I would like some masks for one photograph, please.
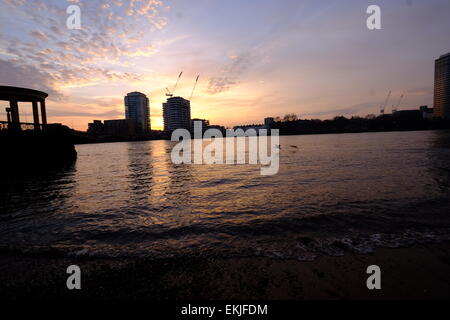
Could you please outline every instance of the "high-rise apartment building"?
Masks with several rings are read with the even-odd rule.
[[[137,130],[144,133],[151,131],[150,118],[150,111],[149,100],[145,94],[138,92],[132,92],[127,94],[124,99],[125,105],[125,111],[126,119],[133,120],[136,124]]]
[[[182,128],[189,130],[191,129],[191,118],[190,101],[180,97],[172,97],[167,100],[163,105],[164,130],[170,132]]]
[[[433,112],[435,117],[444,118],[450,119],[450,53],[445,54],[435,61],[435,72],[434,95],[434,110]]]

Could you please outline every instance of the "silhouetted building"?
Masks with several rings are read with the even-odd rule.
[[[264,125],[266,129],[270,130],[272,127],[274,123],[275,122],[273,117],[268,117],[264,119]]]
[[[122,136],[129,137],[133,136],[137,133],[136,131],[141,129],[136,127],[136,121],[131,119],[120,119],[118,120],[105,120],[104,123],[104,132],[106,135],[117,136]]]
[[[191,120],[191,125],[192,129],[194,126],[194,122],[199,121],[202,123],[202,128],[206,128],[209,127],[210,124],[209,120],[205,119],[200,119],[196,118]]]
[[[420,110],[401,110],[399,111],[395,111],[393,114],[394,117],[403,120],[407,120],[411,121],[418,120],[422,120],[422,114]]]
[[[266,118],[264,120],[264,124],[260,124],[242,125],[234,126],[233,129],[236,130],[241,129],[245,131],[251,129],[258,131],[262,129],[267,129],[267,124],[272,124],[274,119],[272,118]],[[271,119],[273,120],[271,121],[270,119]]]
[[[90,134],[99,135],[104,134],[104,125],[102,121],[100,120],[93,120],[93,122],[92,123],[88,123],[88,128],[87,132]]]
[[[433,113],[434,109],[427,106],[422,106],[420,107],[420,111],[422,114],[422,118],[426,120],[429,120],[433,118]]]
[[[249,125],[242,125],[234,126],[233,129],[236,130],[241,129],[245,131],[249,129],[254,129],[256,130],[265,129],[265,127],[264,125],[256,124],[253,124]]]
[[[191,120],[191,129],[194,130],[196,121],[197,122],[201,122],[202,131],[203,133],[207,130],[210,125],[210,124],[209,120],[205,119],[200,119],[196,118]]]
[[[241,129],[245,131],[251,129],[253,129],[259,132],[259,130],[265,129],[269,130],[273,127],[275,123],[275,119],[271,117],[268,117],[264,119],[264,124],[260,124],[242,125],[234,126],[233,129],[236,130]]]
[[[138,92],[132,92],[127,94],[124,99],[125,105],[125,115],[127,120],[133,120],[136,124],[135,129],[141,132],[146,133],[150,132],[151,128],[150,123],[150,111],[149,100],[145,94]]]
[[[166,103],[163,103],[164,130],[170,132],[181,128],[189,130],[191,129],[191,120],[190,101],[180,97],[172,97],[168,98]]]
[[[194,130],[196,121],[197,122],[200,122],[202,127],[202,133],[210,129],[214,129],[218,130],[223,134],[225,134],[226,130],[225,127],[218,125],[211,125],[209,120],[205,119],[192,119],[191,124],[191,129]]]
[[[434,116],[442,118],[450,118],[450,53],[442,56],[435,61],[435,73],[434,96]]]
[[[234,126],[233,129],[235,131],[237,136],[254,135],[254,134],[258,135],[260,134],[260,130],[266,129],[265,125],[257,124],[253,124],[249,125],[244,125]],[[243,130],[244,133],[240,132],[239,131],[239,130]]]

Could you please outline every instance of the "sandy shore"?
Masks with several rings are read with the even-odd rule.
[[[380,249],[370,255],[358,255],[350,254],[340,257],[325,256],[310,262],[264,258],[196,259],[138,260],[106,259],[71,259],[52,256],[36,256],[13,253],[0,253],[0,299],[18,298],[51,299],[154,299],[160,300],[175,299],[212,299],[216,300],[233,299],[274,299],[278,300],[305,299],[411,299],[450,298],[450,243],[413,248]],[[373,264],[380,265],[382,272],[382,290],[370,291],[366,288],[366,267]],[[80,265],[82,272],[82,289],[69,291],[66,287],[66,267],[72,264]]]

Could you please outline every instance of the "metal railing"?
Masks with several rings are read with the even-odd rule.
[[[35,124],[33,123],[20,122],[19,124],[19,128],[22,130],[34,130],[35,128]],[[8,130],[13,125],[14,125],[13,123],[6,121],[0,121],[0,130]],[[41,124],[39,124],[39,129],[43,129],[43,125]]]

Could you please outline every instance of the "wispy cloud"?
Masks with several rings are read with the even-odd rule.
[[[53,99],[57,100],[63,97],[62,96],[61,93],[54,89],[53,90],[52,79],[48,75],[48,73],[37,68],[33,66],[27,66],[21,65],[19,60],[10,60],[8,61],[0,60],[0,68],[2,76],[0,80],[0,83],[6,85],[29,87],[39,89],[49,93]]]
[[[86,129],[87,122],[94,118],[123,117],[123,96],[128,92],[137,90],[148,94],[151,102],[152,127],[161,127],[161,103],[165,101],[164,88],[173,85],[179,72],[184,71],[176,95],[189,96],[196,74],[201,75],[192,103],[192,114],[197,117],[206,117],[218,124],[230,125],[257,122],[268,115],[298,114],[302,116],[326,118],[342,115],[377,113],[389,90],[393,92],[390,106],[405,93],[401,108],[415,108],[420,105],[432,104],[433,59],[450,50],[447,39],[450,25],[447,12],[450,8],[448,0],[414,1],[413,6],[401,1],[383,1],[383,31],[369,32],[365,25],[367,4],[358,0],[328,1],[268,0],[250,1],[196,0],[173,1],[169,0],[1,0],[0,5],[0,84],[29,87],[49,92],[48,114],[52,121],[76,123],[78,128]],[[66,29],[66,7],[74,3],[81,7],[82,30]]]
[[[31,87],[42,87],[42,79],[46,78],[44,87],[48,90],[57,91],[61,88],[86,85],[106,81],[122,80],[127,81],[138,81],[140,77],[139,73],[123,70],[124,59],[128,57],[147,57],[156,53],[157,49],[145,40],[146,33],[161,29],[167,24],[167,20],[159,14],[164,4],[161,0],[99,1],[65,1],[6,0],[4,5],[11,13],[11,17],[18,16],[25,16],[24,22],[33,21],[34,25],[33,30],[28,32],[29,36],[22,33],[30,26],[24,23],[19,31],[2,33],[1,42],[5,57],[2,61],[2,66],[10,68],[34,68],[38,70],[42,78],[33,83],[28,82]],[[67,30],[65,23],[66,15],[65,10],[70,3],[81,6],[82,20],[82,30]],[[9,79],[7,83],[18,84],[14,79]]]
[[[239,79],[255,62],[254,57],[249,53],[245,53],[240,55],[230,57],[231,61],[220,70],[219,75],[210,78],[209,83],[208,92],[212,94],[220,93],[228,89],[237,83]]]

